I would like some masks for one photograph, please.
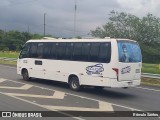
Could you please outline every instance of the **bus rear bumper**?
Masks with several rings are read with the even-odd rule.
[[[139,80],[125,81],[117,81],[116,79],[112,79],[114,80],[111,80],[111,87],[115,87],[119,88],[123,87],[122,88],[128,87],[132,87],[139,86],[141,82],[140,78]]]

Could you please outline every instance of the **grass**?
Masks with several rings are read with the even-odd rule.
[[[143,73],[147,73],[160,74],[160,64],[149,64],[143,63],[142,67],[142,71]]]
[[[143,77],[142,76],[141,81],[142,79],[141,84],[150,85],[160,86],[160,79],[149,78],[145,78]]]
[[[17,62],[15,61],[10,61],[0,60],[0,64],[9,65],[16,66]]]
[[[16,52],[6,51],[8,52],[4,51],[5,52],[0,51],[0,57],[15,58],[18,58],[19,53],[17,52]]]
[[[18,58],[19,53],[18,52],[4,51],[5,52],[0,51],[0,57],[14,58]],[[17,62],[16,64],[16,61],[12,61],[0,60],[0,64],[3,64],[16,66]]]

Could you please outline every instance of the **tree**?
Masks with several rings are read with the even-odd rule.
[[[147,16],[140,18],[134,15],[125,13],[126,12],[121,12],[111,11],[109,15],[110,15],[109,19],[106,23],[106,24],[101,27],[97,27],[95,30],[91,30],[91,32],[92,36],[97,37],[103,38],[105,37],[120,38],[124,38],[136,40],[138,41],[140,45],[142,50],[143,58],[144,62],[158,62],[160,63],[160,40],[160,18],[156,17],[151,14],[147,14]]]
[[[5,32],[2,30],[0,30],[0,50],[3,51],[9,50],[12,51],[16,51],[20,50],[21,46],[27,41],[31,39],[39,39],[43,38],[43,35],[37,34],[33,34],[26,32],[21,32],[14,30],[6,32]],[[53,36],[47,35],[51,37]]]

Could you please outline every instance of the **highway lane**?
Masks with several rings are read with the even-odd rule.
[[[40,80],[41,79],[35,79],[29,82],[25,81],[22,80],[22,77],[16,74],[16,68],[14,67],[12,67],[0,65],[0,77],[3,78],[28,84],[33,84],[31,85],[39,86],[45,88],[61,91],[68,93],[72,95],[78,96],[82,96],[88,98],[96,100],[106,101],[112,104],[114,111],[130,110],[135,109],[139,110],[152,111],[159,111],[160,107],[159,100],[160,102],[160,89],[159,87],[141,86],[137,88],[131,88],[127,89],[117,88],[118,89],[112,88],[106,88],[102,91],[95,91],[94,89],[90,88],[83,89],[81,92],[75,92],[70,90],[67,84],[57,82]],[[34,99],[32,99],[36,101],[38,100]]]

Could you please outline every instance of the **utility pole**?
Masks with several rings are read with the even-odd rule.
[[[28,34],[30,32],[30,28],[28,24]]]
[[[45,36],[45,25],[46,27],[45,19],[46,13],[44,13],[44,38]]]
[[[75,6],[74,19],[74,38],[76,35],[76,16],[77,12],[76,14],[77,10],[77,4],[76,0],[75,1]]]

